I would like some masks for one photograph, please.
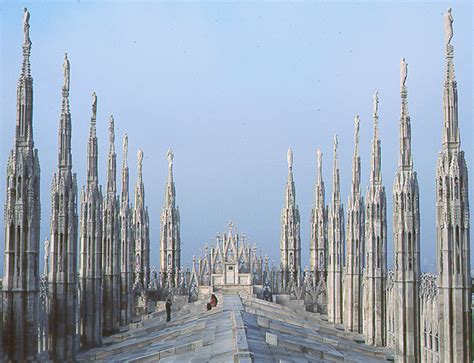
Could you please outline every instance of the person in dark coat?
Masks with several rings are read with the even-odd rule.
[[[167,298],[165,305],[166,313],[166,322],[170,322],[171,318],[171,307],[172,303],[170,298]]]

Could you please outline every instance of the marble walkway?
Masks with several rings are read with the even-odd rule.
[[[103,346],[83,352],[78,356],[78,361],[126,362],[309,362],[362,362],[366,363],[393,360],[393,353],[388,349],[365,346],[363,336],[345,331],[325,321],[324,317],[296,308],[288,307],[257,299],[253,297],[231,294],[218,296],[219,302],[218,306],[210,311],[206,310],[206,300],[185,304],[173,313],[171,322],[166,323],[164,310],[143,316],[142,322],[130,324],[128,331],[105,338]]]

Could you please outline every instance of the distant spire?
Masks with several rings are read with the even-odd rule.
[[[333,185],[332,200],[332,204],[335,206],[336,202],[340,201],[340,184],[339,175],[338,160],[337,156],[338,140],[337,134],[334,135],[333,144],[333,159],[334,157],[333,166]]]
[[[359,138],[360,122],[359,115],[356,115],[354,122],[354,150],[352,170],[352,192],[353,196],[360,193],[360,168],[359,145]]]
[[[171,148],[169,148],[167,153],[168,167],[168,178],[166,190],[165,201],[165,207],[174,207],[175,205],[175,189],[173,177],[173,160],[174,156],[173,152]]]
[[[114,123],[114,119],[112,114],[109,120],[109,154],[108,159],[107,182],[107,191],[115,193],[116,191],[116,156],[114,142],[115,142]]]
[[[58,145],[59,149],[58,156],[58,168],[62,169],[65,168],[71,170],[72,166],[71,139],[72,128],[71,121],[71,117],[69,105],[69,75],[70,65],[67,56],[67,52],[65,54],[63,66],[64,72],[64,84],[62,90],[62,106],[59,130],[59,140]]]
[[[288,173],[288,177],[286,189],[286,208],[293,208],[295,205],[295,193],[296,195],[295,187],[293,179],[292,166],[293,168],[293,152],[290,146],[287,153]]]
[[[378,95],[378,91],[375,91],[373,98],[373,120],[374,126],[373,133],[372,148],[371,163],[371,167],[370,180],[371,184],[381,184],[382,180],[381,171],[381,143],[379,139],[378,122],[378,102],[379,104]]]
[[[411,134],[411,128],[410,117],[408,112],[407,89],[406,85],[407,73],[407,69],[408,65],[405,60],[406,59],[402,57],[400,67],[400,83],[401,105],[400,128],[400,148],[399,167],[411,170],[412,168]]]
[[[87,182],[92,184],[93,183],[98,184],[98,144],[96,132],[96,124],[97,102],[97,97],[94,91],[92,95],[92,114],[91,118],[89,138],[87,150]]]
[[[453,19],[450,7],[445,14],[446,51],[446,77],[444,85],[443,100],[444,125],[443,130],[443,147],[458,150],[460,147],[460,133],[458,125],[458,110],[457,83],[455,79],[454,62],[453,63],[454,53],[454,47],[451,43],[453,35]]]
[[[121,199],[122,207],[127,207],[128,209],[129,201],[129,180],[128,155],[128,137],[126,133],[125,134],[123,140],[123,149],[122,172],[122,186]]]

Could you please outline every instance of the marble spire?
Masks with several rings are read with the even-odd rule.
[[[40,218],[41,213],[40,198],[40,168],[38,154],[38,150],[34,148],[33,135],[33,80],[30,73],[30,63],[31,41],[29,35],[30,23],[29,25],[30,14],[25,7],[23,22],[24,37],[23,50],[23,62],[17,88],[16,113],[16,123],[14,145],[9,155],[6,173],[6,188],[4,216],[5,239],[4,258],[4,274],[2,284],[3,295],[1,336],[3,344],[3,356],[6,361],[34,361],[38,352],[39,288]]]
[[[80,238],[79,279],[80,305],[80,339],[81,347],[86,348],[100,345],[102,341],[102,282],[103,276],[102,253],[102,206],[103,200],[101,187],[98,180],[98,141],[96,133],[97,97],[94,91],[92,95],[92,112],[87,150],[87,172],[86,185],[81,189]]]
[[[419,200],[419,190],[416,172],[413,171],[413,165],[411,143],[411,126],[408,108],[406,80],[407,76],[407,63],[403,57],[400,67],[400,78],[401,110],[399,131],[400,145],[399,163],[393,187],[393,236],[395,255],[395,267],[394,271],[395,299],[394,303],[395,311],[395,331],[394,335],[396,360],[406,362],[418,362],[420,358],[419,288],[420,278],[420,223]]]
[[[102,222],[103,226],[102,239],[103,288],[103,335],[109,335],[118,331],[120,322],[120,238],[119,215],[119,201],[116,192],[116,161],[115,144],[114,119],[111,114],[109,121],[109,149],[107,175],[107,185],[105,198],[103,202],[103,215]]]
[[[364,200],[360,193],[361,165],[361,160],[359,154],[359,140],[360,120],[358,114],[355,119],[354,146],[354,152],[352,166],[352,178],[351,193],[348,199],[347,213],[346,256],[344,287],[344,316],[343,320],[347,330],[362,333],[362,282],[364,262],[365,245],[364,230]]]
[[[150,272],[150,250],[149,227],[149,219],[148,210],[145,203],[145,190],[142,173],[143,161],[143,152],[140,148],[137,155],[138,163],[138,173],[137,182],[135,188],[135,199],[133,215],[133,220],[135,244],[135,249],[134,268],[135,276],[134,281],[139,281],[144,289],[148,287]]]
[[[129,182],[128,153],[128,137],[126,133],[123,140],[122,180],[122,185],[120,203],[120,242],[121,252],[120,256],[121,260],[121,295],[120,302],[121,308],[120,321],[120,325],[128,325],[133,316],[133,262],[134,252],[132,240],[132,215],[130,210],[129,195]]]
[[[325,203],[325,189],[322,171],[322,154],[321,149],[318,148],[316,155],[317,155],[317,176],[315,188],[315,199],[311,215],[311,228],[310,251],[310,270],[316,272],[316,284],[323,284],[324,288],[326,285],[327,263],[327,207]]]
[[[371,156],[370,179],[365,201],[365,245],[366,251],[364,283],[364,325],[363,329],[367,344],[379,346],[387,345],[386,330],[386,306],[387,302],[386,295],[387,260],[387,228],[386,197],[385,188],[382,183],[381,166],[381,142],[379,138],[378,121],[378,92],[375,92],[373,99],[373,135]]]
[[[472,334],[471,319],[471,284],[470,241],[468,183],[468,171],[464,153],[460,146],[460,130],[458,124],[458,103],[457,84],[454,72],[454,47],[451,43],[453,36],[453,18],[449,7],[445,15],[446,51],[446,70],[443,95],[443,114],[444,118],[441,150],[438,156],[436,172],[436,223],[437,259],[440,324],[439,328],[441,345],[439,359],[443,361],[460,362],[472,362],[472,348],[469,342]]]
[[[176,196],[175,185],[173,177],[173,164],[174,154],[170,147],[167,153],[168,167],[168,178],[165,193],[165,204],[162,209],[160,223],[160,260],[161,264],[160,268],[164,281],[169,280],[176,286],[179,271],[181,267],[180,262],[180,220],[179,209],[176,205]]]
[[[301,251],[300,228],[300,218],[298,206],[296,204],[296,192],[293,177],[293,152],[291,148],[289,148],[287,153],[288,171],[288,178],[285,191],[285,204],[282,210],[281,219],[280,259],[281,266],[286,276],[286,281],[288,281],[291,274],[296,277],[301,269]]]
[[[48,347],[51,358],[56,361],[74,361],[78,347],[76,343],[76,313],[78,301],[77,288],[77,248],[78,226],[77,203],[77,184],[76,175],[72,173],[71,135],[72,129],[71,114],[69,108],[69,90],[70,64],[66,53],[63,66],[64,76],[64,83],[62,89],[63,100],[58,137],[58,171],[53,176],[51,192],[51,230],[49,260],[50,264],[48,278],[50,296],[49,325],[49,338]]]
[[[340,200],[340,180],[337,153],[338,142],[337,135],[334,135],[334,142],[333,155],[334,159],[333,170],[333,177],[332,196],[331,203],[328,210],[328,234],[329,258],[327,279],[328,303],[328,320],[336,324],[341,324],[343,321],[343,291],[342,284],[344,256],[344,213],[343,206]]]

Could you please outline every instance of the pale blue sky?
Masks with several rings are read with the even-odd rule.
[[[136,151],[139,146],[145,151],[144,178],[151,221],[151,265],[159,266],[159,217],[164,198],[167,167],[165,154],[170,145],[174,150],[177,199],[181,213],[182,260],[185,264],[231,220],[274,261],[279,261],[280,216],[287,174],[286,152],[289,145],[294,149],[294,174],[301,217],[302,260],[305,265],[309,259],[310,213],[314,198],[317,146],[323,150],[327,202],[331,194],[332,135],[339,134],[342,199],[346,203],[350,185],[354,115],[361,114],[362,189],[365,195],[369,172],[370,141],[372,136],[372,93],[379,89],[384,182],[388,196],[389,233],[391,237],[392,186],[398,158],[399,82],[399,61],[404,56],[409,64],[408,86],[415,168],[420,182],[422,269],[432,269],[435,253],[434,183],[436,157],[441,143],[444,46],[443,13],[448,6],[453,6],[455,59],[459,96],[459,114],[462,142],[469,167],[473,170],[472,123],[473,7],[468,1],[463,2],[261,3],[246,3],[70,2],[4,2],[0,4],[1,35],[0,204],[4,204],[6,162],[14,138],[16,87],[21,65],[22,9],[26,4],[31,12],[32,74],[34,81],[34,139],[40,155],[42,206],[41,240],[48,238],[50,211],[50,182],[56,165],[57,129],[60,115],[63,53],[68,51],[71,67],[71,87],[70,100],[73,124],[73,161],[80,188],[85,183],[86,149],[92,91],[98,94],[98,125],[101,183],[105,182],[106,161],[108,145],[107,124],[110,113],[115,117],[118,163],[121,167],[121,139],[125,131],[129,136],[132,193],[136,178]],[[388,245],[390,267],[393,254],[392,237]],[[0,255],[5,247],[1,232]],[[469,192],[473,206],[472,180]]]

